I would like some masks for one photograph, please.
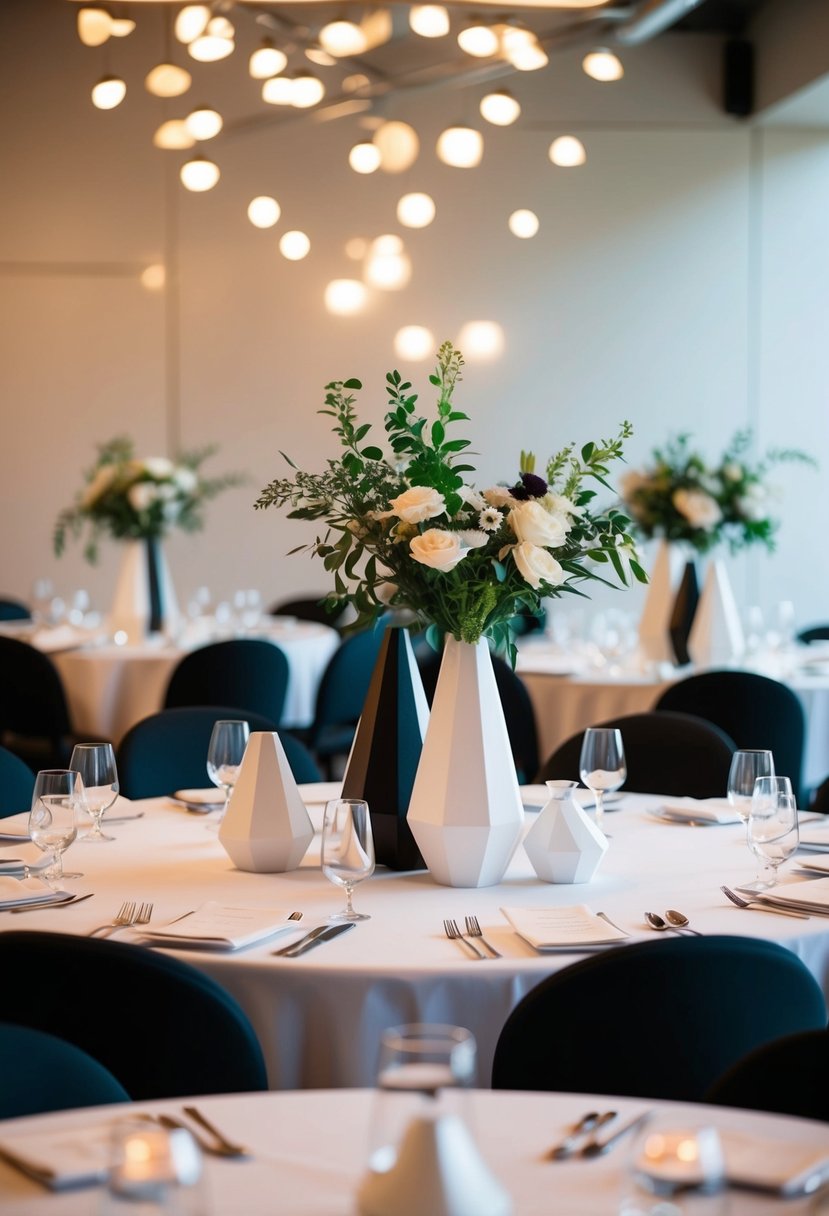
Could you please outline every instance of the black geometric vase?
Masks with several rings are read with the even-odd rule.
[[[699,599],[699,589],[696,568],[693,561],[688,561],[685,566],[681,582],[674,602],[670,620],[669,632],[677,663],[684,666],[691,661],[688,649],[688,639]]]
[[[149,609],[148,632],[153,633],[161,632],[165,624],[165,606],[163,598],[164,582],[162,572],[160,543],[157,538],[145,537],[149,603]]]
[[[363,799],[368,802],[377,863],[396,870],[425,869],[425,864],[413,837],[406,818],[429,715],[428,706],[407,629],[391,625],[386,627],[343,781],[342,797]]]

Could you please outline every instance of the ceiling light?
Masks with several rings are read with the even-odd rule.
[[[512,66],[518,71],[533,71],[541,69],[547,66],[549,62],[549,58],[543,48],[537,42],[517,49],[510,55],[509,60]]]
[[[263,229],[273,227],[279,220],[281,213],[281,209],[276,199],[270,196],[258,196],[250,202],[247,211],[248,217],[251,223],[258,228]]]
[[[192,192],[204,192],[213,188],[217,183],[220,177],[220,170],[214,162],[202,157],[196,157],[183,164],[180,170],[180,177],[183,185]]]
[[[280,73],[287,65],[288,59],[284,52],[276,47],[271,40],[265,39],[260,47],[251,54],[249,62],[249,75],[255,79],[267,79]]]
[[[319,31],[319,41],[325,51],[336,57],[352,56],[363,53],[368,48],[368,42],[364,31],[356,24],[350,21],[338,20],[327,24]]]
[[[501,126],[507,126],[516,121],[521,112],[521,107],[518,101],[506,90],[501,90],[485,95],[480,102],[480,113],[484,119],[494,125]]]
[[[284,234],[280,240],[279,245],[280,252],[286,259],[294,261],[302,260],[310,250],[310,241],[306,233],[296,230],[292,230]]]
[[[176,97],[183,94],[190,88],[192,81],[190,73],[177,65],[170,63],[162,63],[153,68],[145,78],[145,88],[155,96],[167,98]]]
[[[194,4],[183,7],[176,16],[174,28],[176,38],[184,44],[188,44],[203,34],[210,19],[210,10],[208,6],[203,4]]]
[[[326,310],[330,313],[336,315],[354,315],[364,310],[368,299],[368,293],[364,284],[357,280],[340,279],[329,282],[325,289],[324,298]]]
[[[426,4],[428,5],[413,5],[409,11],[409,24],[412,31],[423,37],[432,38],[444,36],[450,32],[450,22],[447,9],[439,5]]]
[[[533,238],[539,230],[539,220],[535,213],[526,209],[519,209],[511,214],[508,221],[509,228],[514,236],[525,239]]]
[[[346,256],[351,260],[359,261],[364,258],[368,249],[368,243],[366,239],[362,237],[352,237],[346,243],[344,249]]]
[[[401,197],[397,205],[397,220],[404,226],[412,228],[422,228],[427,226],[433,221],[436,211],[434,200],[426,193],[410,193]]]
[[[320,47],[310,46],[304,49],[304,54],[307,59],[319,66],[328,67],[335,66],[337,62],[336,58]]]
[[[372,243],[364,268],[364,277],[369,284],[383,290],[400,290],[408,284],[411,276],[411,262],[398,237],[399,246],[395,249],[390,242],[396,238],[381,237]]]
[[[439,159],[449,166],[461,168],[474,168],[480,163],[483,153],[483,139],[481,133],[472,128],[458,126],[445,129],[438,138],[436,149]]]
[[[188,149],[194,146],[195,140],[187,127],[185,120],[178,119],[166,121],[159,126],[153,137],[153,143],[156,147],[167,150],[181,150]]]
[[[356,172],[362,174],[370,174],[380,167],[381,155],[379,148],[369,142],[361,142],[351,148],[348,158],[350,167]]]
[[[291,84],[291,103],[298,108],[309,108],[321,101],[325,94],[325,87],[320,79],[310,73],[299,72],[294,75]]]
[[[380,167],[386,172],[395,173],[405,171],[414,163],[419,153],[419,139],[416,132],[409,124],[396,120],[383,123],[373,134],[372,141],[379,150],[381,157]]]
[[[489,321],[472,321],[466,323],[462,328],[455,347],[462,351],[467,361],[478,360],[484,361],[495,358],[503,352],[504,346],[504,336],[502,328],[498,323]]]
[[[235,50],[235,43],[232,39],[205,34],[194,40],[188,47],[188,53],[199,62],[217,62],[229,56]]]
[[[161,263],[157,263],[146,266],[140,276],[140,282],[145,289],[153,291],[159,291],[164,288],[166,281],[166,273],[165,266]]]
[[[467,27],[459,32],[457,41],[462,50],[471,56],[484,58],[494,56],[499,51],[499,38],[493,29],[485,25],[476,24]]]
[[[126,85],[123,79],[113,76],[104,76],[94,85],[91,94],[93,104],[98,108],[104,110],[110,110],[119,105],[126,93]]]
[[[356,73],[345,77],[342,82],[342,87],[343,91],[348,93],[355,92],[368,87],[371,82],[368,76],[362,73]]]
[[[263,82],[262,91],[262,99],[269,104],[278,105],[293,105],[293,82],[290,78],[283,76],[275,76]]]
[[[412,325],[403,327],[394,335],[394,351],[399,358],[411,361],[421,361],[432,356],[436,348],[434,336],[428,328],[421,326]]]
[[[584,72],[593,79],[602,82],[613,82],[623,78],[624,70],[621,60],[613,52],[606,48],[597,48],[585,55],[582,64]]]
[[[111,18],[110,30],[113,37],[125,37],[132,33],[136,27],[136,22],[128,18]]]
[[[205,33],[209,36],[232,40],[235,36],[235,29],[231,21],[224,16],[219,15],[211,18],[208,22]]]
[[[223,122],[222,116],[215,110],[207,107],[202,107],[191,112],[184,121],[185,126],[190,135],[196,140],[203,141],[214,138],[222,130]]]
[[[586,151],[581,141],[575,137],[567,135],[559,137],[552,142],[548,151],[548,155],[552,163],[560,167],[576,167],[582,165],[586,162]]]
[[[111,38],[111,28],[112,20],[110,16],[105,10],[97,8],[80,8],[77,13],[77,24],[78,36],[83,44],[90,47],[102,45]]]
[[[391,14],[389,10],[384,8],[378,8],[367,13],[360,23],[360,27],[365,36],[368,50],[372,50],[390,40],[393,30]]]
[[[397,234],[386,234],[378,237],[371,242],[370,250],[371,256],[377,256],[394,255],[402,253],[404,249],[404,245],[402,240]]]

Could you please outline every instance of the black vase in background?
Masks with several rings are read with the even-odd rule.
[[[150,633],[161,632],[165,624],[165,606],[163,601],[161,559],[159,539],[154,537],[145,537],[148,582],[149,614],[148,629]]]
[[[682,666],[691,662],[688,650],[688,639],[699,599],[699,589],[696,568],[693,561],[687,561],[674,603],[670,619],[669,632],[677,663]]]

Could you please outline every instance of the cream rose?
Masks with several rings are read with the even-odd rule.
[[[111,486],[116,475],[117,469],[116,465],[104,465],[98,470],[93,479],[86,488],[81,497],[81,505],[82,509],[88,509],[95,505]]]
[[[163,457],[149,457],[140,462],[144,471],[156,480],[164,480],[173,477],[175,467],[170,459]]]
[[[513,504],[514,500],[508,487],[496,485],[484,491],[482,496],[486,503],[493,507],[500,508],[507,507]]]
[[[187,494],[191,494],[197,489],[198,483],[198,479],[194,470],[186,466],[179,466],[175,471],[175,481],[180,491]]]
[[[508,513],[508,522],[519,543],[527,542],[533,545],[555,547],[565,544],[567,530],[560,517],[550,514],[536,499],[516,504]]]
[[[469,550],[463,546],[458,534],[439,529],[432,528],[414,537],[410,542],[410,551],[413,558],[420,563],[443,572],[447,572],[455,567]]]
[[[129,489],[127,495],[130,505],[135,511],[140,513],[150,508],[159,499],[158,488],[154,483],[147,481],[134,483]]]
[[[565,581],[566,575],[560,564],[547,550],[529,542],[522,542],[512,547],[511,551],[513,559],[521,575],[528,584],[535,589],[539,589],[542,583],[556,587]]]
[[[397,516],[406,523],[417,524],[436,517],[444,513],[446,504],[442,495],[430,487],[413,486],[391,502],[392,513]]]
[[[549,493],[539,500],[543,507],[556,516],[563,517],[563,521],[568,531],[572,524],[570,517],[581,517],[584,513],[584,509],[578,506],[565,496],[553,493]]]
[[[710,495],[701,490],[679,488],[672,494],[672,502],[679,513],[695,528],[710,528],[719,523],[722,518],[722,513],[718,504]]]

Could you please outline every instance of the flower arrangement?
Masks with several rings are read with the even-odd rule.
[[[357,379],[326,385],[325,408],[318,412],[330,416],[343,449],[340,459],[329,459],[324,473],[295,470],[293,477],[271,481],[254,504],[259,508],[290,506],[289,518],[326,521],[326,532],[304,548],[319,558],[334,576],[334,599],[350,601],[357,613],[356,627],[368,625],[389,608],[408,609],[436,644],[443,633],[471,643],[486,635],[515,658],[509,622],[521,609],[540,616],[542,598],[576,591],[575,582],[592,578],[607,582],[598,572],[602,567],[626,586],[629,575],[646,582],[629,533],[630,520],[616,508],[594,515],[590,509],[596,491],[583,485],[588,478],[610,489],[606,478],[609,463],[621,458],[623,441],[633,432],[624,422],[616,439],[586,444],[577,456],[571,444],[549,459],[543,477],[535,473],[533,453],[522,453],[518,481],[478,491],[465,478],[475,467],[462,461],[470,440],[450,437],[450,428],[469,417],[453,407],[452,397],[464,363],[461,353],[448,342],[441,346],[431,383],[440,391],[434,421],[415,414],[417,396],[396,370],[385,376],[389,410],[384,421],[392,458],[366,439],[371,425],[358,423],[352,392],[363,387]]]
[[[62,555],[68,535],[77,537],[87,527],[84,555],[93,564],[97,559],[99,539],[106,534],[116,540],[161,538],[174,527],[193,532],[203,527],[203,505],[225,489],[242,483],[243,478],[236,473],[208,479],[200,475],[200,465],[217,450],[212,446],[180,455],[175,462],[165,457],[136,458],[132,439],[120,436],[98,447],[98,460],[85,474],[86,484],[73,505],[59,514],[53,538],[55,554]]]
[[[620,482],[622,501],[635,522],[636,532],[645,538],[661,537],[669,541],[687,543],[702,555],[725,541],[733,553],[754,543],[761,543],[772,551],[778,523],[768,513],[774,494],[765,481],[772,464],[795,460],[814,465],[812,458],[796,450],[774,451],[752,466],[744,456],[752,440],[750,431],[739,431],[734,436],[718,463],[712,467],[690,445],[690,436],[683,433],[652,453],[652,465],[641,471],[630,471]]]

